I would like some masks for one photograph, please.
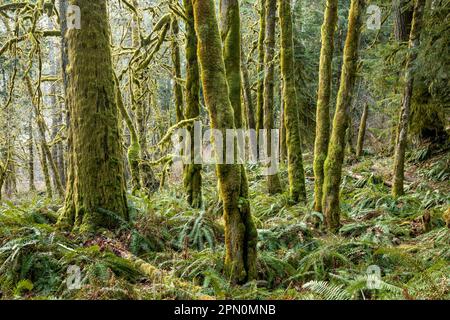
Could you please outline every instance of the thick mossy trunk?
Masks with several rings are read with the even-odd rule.
[[[337,12],[338,0],[327,0],[322,29],[322,44],[320,58],[318,96],[316,114],[316,133],[314,151],[314,175],[315,179],[314,192],[314,210],[318,212],[322,212],[322,203],[324,174],[324,163],[327,156],[328,146],[330,134],[330,114],[329,109],[331,93],[332,71],[332,66],[334,43],[334,35],[338,18]]]
[[[404,194],[404,166],[408,132],[412,94],[413,94],[414,70],[414,64],[417,57],[417,49],[419,45],[423,14],[425,4],[426,0],[417,0],[415,4],[411,29],[409,40],[409,50],[407,55],[404,79],[405,77],[405,85],[402,98],[402,104],[400,112],[394,158],[393,179],[392,196],[397,197]]]
[[[258,51],[257,80],[257,94],[256,117],[256,127],[257,143],[259,144],[260,139],[259,138],[260,130],[264,128],[264,75],[265,69],[264,65],[265,47],[266,17],[266,0],[260,0],[260,10],[259,14],[260,18],[259,26]],[[259,158],[259,151],[258,156]]]
[[[190,119],[197,118],[200,114],[200,102],[199,98],[200,88],[199,69],[197,55],[197,38],[195,32],[194,17],[192,0],[183,0],[185,15],[187,19],[185,27],[186,29],[186,41],[185,45],[186,63],[186,78],[185,97],[186,103],[185,118]],[[184,169],[184,185],[187,196],[187,200],[192,207],[199,208],[202,206],[202,177],[201,172],[202,168],[201,164],[194,164],[195,154],[194,142],[191,144],[191,163],[186,165]],[[194,126],[189,126],[188,128],[192,142],[194,141]]]
[[[183,108],[183,92],[182,87],[180,83],[182,75],[181,74],[181,61],[180,50],[178,42],[179,30],[179,25],[177,20],[175,16],[172,16],[171,23],[172,38],[171,40],[172,62],[173,67],[174,87],[174,97],[176,113],[176,119],[178,123],[184,119]]]
[[[365,4],[365,0],[352,0],[349,13],[347,36],[344,49],[342,70],[340,84],[336,104],[336,108],[331,136],[327,156],[324,167],[324,178],[322,207],[325,218],[325,224],[329,231],[336,232],[340,226],[340,204],[339,197],[342,168],[345,152],[345,141],[346,131],[348,124],[350,107],[352,102],[352,95],[354,90],[358,59],[359,40],[361,31],[362,20]]]
[[[72,141],[70,152],[72,159],[70,180],[73,184],[66,198],[65,208],[60,218],[60,225],[85,231],[92,231],[100,227],[112,228],[117,226],[121,219],[128,220],[128,214],[121,146],[121,137],[119,132],[118,111],[115,94],[114,81],[110,44],[110,33],[108,22],[106,0],[70,0],[68,4],[80,6],[82,21],[81,29],[68,30],[66,34],[67,38],[69,62],[68,71],[68,109],[70,114]]]
[[[251,216],[248,195],[248,187],[245,177],[245,171],[242,165],[236,164],[218,164],[217,169],[225,222],[225,245],[226,249],[225,268],[227,274],[233,283],[243,283],[256,277],[256,257],[257,232]],[[198,52],[205,102],[210,114],[211,126],[216,129],[222,130],[225,137],[225,130],[235,128],[234,110],[230,101],[219,30],[215,12],[214,0],[193,0],[195,23],[195,28],[198,38]],[[215,152],[223,152],[221,149]]]
[[[278,0],[281,35],[281,50],[280,55],[281,71],[283,82],[284,117],[286,133],[286,140],[288,160],[288,172],[291,201],[295,203],[302,201],[306,201],[306,193],[305,180],[299,124],[299,107],[304,107],[299,105],[297,97],[295,76],[294,71],[294,52],[292,16],[290,1]]]
[[[266,144],[265,148],[267,152],[266,157],[271,160],[272,156],[272,152],[276,152],[272,148],[272,144],[271,129],[275,129],[274,122],[274,94],[275,72],[274,60],[275,56],[275,34],[276,22],[277,0],[266,0],[265,17],[266,28],[265,35],[265,42],[264,65],[265,69],[264,80],[264,101],[263,105],[264,113],[264,129],[267,130],[266,139]],[[269,194],[274,194],[282,192],[281,183],[277,173],[267,175],[267,184]]]
[[[359,159],[363,154],[364,140],[366,132],[366,127],[368,115],[368,103],[365,103],[363,113],[360,122],[357,144],[356,155]]]

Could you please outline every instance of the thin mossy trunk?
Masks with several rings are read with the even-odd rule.
[[[70,194],[66,199],[65,206],[59,220],[60,225],[82,231],[95,231],[100,227],[113,228],[119,226],[119,221],[128,219],[128,210],[125,187],[121,137],[119,132],[118,111],[115,94],[114,81],[110,43],[110,32],[108,21],[106,0],[70,0],[69,5],[76,5],[81,9],[82,23],[81,29],[69,29],[66,34],[68,46],[69,65],[68,70],[68,109],[70,113],[71,128],[73,141],[70,152],[72,157],[73,183]]]
[[[242,88],[242,95],[244,99],[245,111],[247,126],[248,129],[256,129],[255,111],[254,102],[252,96],[251,86],[249,73],[247,65],[247,61],[244,53],[242,49],[242,36],[241,39],[241,66]]]
[[[183,107],[183,92],[182,87],[180,83],[181,79],[181,60],[179,44],[178,45],[179,26],[178,22],[175,16],[172,16],[171,25],[172,37],[171,41],[172,59],[173,70],[174,84],[174,97],[176,112],[176,119],[177,123],[184,120]]]
[[[124,105],[122,95],[120,88],[120,83],[117,77],[115,75],[116,97],[120,113],[125,122],[130,133],[130,139],[127,154],[127,158],[132,190],[134,193],[142,188],[141,181],[140,162],[141,158],[141,147],[138,133],[135,126]],[[137,12],[133,14],[133,22],[131,32],[132,47],[136,49],[140,47],[140,33],[139,29],[140,21]],[[143,117],[141,108],[134,103],[134,80],[131,86],[133,105],[136,109],[136,113],[137,123]],[[137,11],[138,5],[137,0],[133,0],[132,4]]]
[[[264,65],[265,59],[265,43],[266,21],[266,0],[260,0],[259,16],[260,18],[259,24],[258,51],[257,78],[257,94],[256,117],[256,131],[258,147],[259,145],[260,137],[259,139],[260,132],[264,127],[264,75],[265,69]],[[258,158],[259,156],[259,150],[258,152]]]
[[[55,186],[60,197],[64,197],[64,188],[61,181],[58,169],[46,140],[46,126],[45,121],[41,113],[40,104],[36,99],[42,99],[38,94],[35,100],[32,86],[32,82],[29,76],[24,76],[25,84],[33,106],[38,130],[39,134],[40,145],[43,156],[46,161],[41,163],[45,164],[48,168],[49,163],[54,177]]]
[[[39,154],[40,158],[42,172],[44,177],[44,180],[46,188],[46,192],[47,198],[52,199],[53,197],[53,190],[50,177],[47,159],[44,149],[43,143],[41,140],[40,145],[40,150]]]
[[[278,0],[281,36],[281,45],[280,60],[283,85],[284,117],[286,133],[286,139],[288,162],[288,173],[291,201],[295,203],[306,201],[306,191],[305,180],[299,122],[299,107],[304,107],[299,105],[297,97],[295,76],[294,71],[294,52],[293,31],[291,1]]]
[[[37,114],[37,122],[40,135],[41,147],[45,157],[46,157],[52,171],[54,179],[54,183],[59,196],[64,198],[64,188],[61,181],[58,169],[46,140],[45,133],[45,127],[44,120],[42,115]]]
[[[277,151],[272,150],[272,135],[271,130],[275,129],[274,122],[274,96],[275,74],[275,34],[276,24],[277,0],[266,0],[265,17],[266,24],[265,39],[264,68],[265,66],[264,81],[264,101],[263,105],[264,113],[264,129],[267,130],[266,139],[266,155],[269,160],[273,157],[272,153]],[[281,183],[277,172],[272,174],[267,174],[267,185],[269,194],[281,193],[282,191]]]
[[[360,125],[359,127],[357,144],[356,155],[357,159],[363,155],[364,139],[365,138],[367,121],[369,108],[368,107],[368,103],[365,103],[363,113],[360,121]]]
[[[200,80],[197,53],[197,38],[195,32],[194,15],[193,11],[192,0],[183,0],[185,15],[187,19],[185,27],[186,31],[185,53],[186,57],[186,81],[185,94],[186,106],[185,115],[186,119],[192,119],[200,116]],[[183,179],[188,203],[194,208],[200,208],[202,205],[202,174],[201,176],[202,165],[195,163],[195,150],[193,141],[195,141],[194,130],[194,126],[188,126],[191,139],[191,162],[185,166]]]
[[[257,232],[251,216],[248,194],[248,186],[245,178],[245,170],[243,166],[238,164],[218,164],[216,168],[219,182],[225,223],[225,246],[226,250],[225,261],[225,270],[232,283],[242,283],[254,279],[257,274],[256,267],[257,251],[256,253]],[[224,136],[227,129],[235,128],[234,110],[230,101],[225,64],[223,57],[221,41],[215,10],[214,0],[193,0],[195,23],[195,28],[198,38],[198,52],[205,102],[208,109],[212,128],[221,130]],[[216,149],[216,153],[225,151]],[[235,145],[235,155],[238,153]]]
[[[10,146],[9,148],[8,146],[8,151],[6,157],[6,159],[2,161],[0,158],[0,202],[2,199],[2,190],[4,185],[7,178],[8,173],[8,169],[11,158]]]
[[[314,151],[314,162],[313,166],[315,179],[314,192],[314,210],[318,212],[322,212],[322,204],[324,173],[324,163],[327,156],[330,133],[330,111],[329,109],[331,96],[332,70],[332,66],[334,43],[334,36],[338,17],[337,13],[338,5],[338,0],[327,0],[322,29],[322,43],[319,68],[319,82],[317,103],[316,116],[316,133]]]
[[[35,160],[34,155],[34,147],[33,126],[33,112],[29,112],[28,127],[28,172],[29,186],[29,190],[30,192],[34,192],[36,191],[35,180],[35,175],[34,164]]]
[[[414,7],[411,30],[409,38],[409,50],[407,55],[404,78],[405,80],[405,85],[402,98],[402,104],[400,112],[394,158],[392,196],[397,197],[404,194],[404,169],[405,155],[407,143],[408,130],[410,114],[411,102],[413,91],[414,75],[415,61],[417,57],[417,48],[419,47],[422,24],[423,13],[426,0],[416,0]]]
[[[353,144],[354,137],[353,126],[352,113],[350,110],[349,114],[347,127],[345,133],[346,146],[347,150],[350,155],[355,155],[356,151]]]
[[[283,99],[282,98],[281,105],[280,126],[280,161],[284,163],[286,163],[287,157],[287,144],[286,139],[285,110]]]
[[[140,178],[140,168],[139,164],[140,160],[140,147],[138,135],[132,120],[130,116],[127,111],[123,102],[122,94],[120,88],[120,84],[118,79],[115,75],[115,87],[117,106],[121,116],[125,122],[130,133],[130,144],[127,151],[127,158],[129,166],[131,178],[131,184],[134,192],[141,189]]]
[[[143,87],[148,85],[148,80],[144,74],[145,66],[137,70],[133,70],[131,74],[132,81],[131,86],[131,96],[133,108],[135,112],[135,130],[138,136],[138,141],[132,141],[128,151],[128,158],[133,160],[130,166],[133,190],[141,190],[149,194],[157,190],[160,182],[157,180],[152,167],[148,162],[150,158],[147,150],[148,144],[147,134],[148,132],[147,121],[148,123],[147,114],[148,95],[143,93]],[[138,49],[141,45],[140,28],[140,19],[137,13],[133,17],[132,40],[132,46]],[[169,29],[169,23],[166,23],[157,44],[153,52],[158,51]],[[132,0],[133,7],[137,10],[139,4],[137,0]]]
[[[339,198],[342,169],[345,152],[345,141],[346,131],[348,124],[350,108],[352,101],[352,97],[355,86],[358,59],[359,41],[365,4],[365,0],[352,0],[349,13],[347,36],[344,49],[342,70],[340,84],[336,104],[336,108],[327,156],[324,167],[324,178],[322,207],[325,218],[325,223],[328,230],[335,233],[340,228],[340,202]]]

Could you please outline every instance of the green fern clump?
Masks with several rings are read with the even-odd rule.
[[[202,210],[198,215],[193,215],[179,214],[171,218],[171,221],[177,226],[172,232],[178,234],[176,238],[175,247],[179,249],[184,249],[188,247],[196,249],[200,251],[208,247],[214,250],[217,244],[217,240],[222,231],[221,227],[209,216]]]

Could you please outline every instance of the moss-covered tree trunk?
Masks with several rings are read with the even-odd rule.
[[[64,188],[61,181],[58,169],[46,140],[46,126],[44,118],[41,111],[40,104],[40,93],[35,97],[32,86],[32,82],[29,76],[26,76],[24,79],[27,90],[31,100],[32,100],[33,109],[36,120],[38,130],[39,134],[40,145],[43,157],[42,162],[43,167],[47,167],[47,171],[49,165],[52,170],[56,189],[60,197],[64,197]],[[47,187],[48,190],[48,184]]]
[[[357,147],[356,151],[356,155],[358,158],[362,156],[363,152],[365,133],[366,135],[366,127],[368,115],[368,103],[365,103],[363,113],[361,117],[359,129],[358,134]]]
[[[264,128],[264,75],[265,69],[264,65],[265,47],[266,17],[266,0],[260,0],[259,17],[260,19],[259,24],[258,49],[257,79],[257,93],[256,116],[256,131],[258,147],[260,139],[259,138],[260,130]],[[258,156],[259,158],[259,151]]]
[[[179,25],[177,19],[173,14],[171,21],[171,25],[172,37],[171,41],[172,61],[173,68],[174,86],[174,97],[176,112],[176,117],[177,123],[184,119],[183,106],[183,92],[182,87],[180,83],[181,79],[181,61],[180,50],[178,42],[179,30]]]
[[[70,123],[73,141],[70,151],[72,159],[73,184],[70,196],[66,197],[65,207],[59,222],[64,226],[71,227],[85,231],[90,231],[102,227],[112,228],[118,225],[119,219],[128,219],[128,214],[121,146],[121,137],[119,132],[118,111],[115,95],[112,62],[110,44],[110,33],[107,14],[107,0],[94,1],[86,0],[70,0],[69,4],[78,6],[81,10],[81,29],[72,29],[67,31],[68,54],[69,58],[68,77],[68,109],[70,113]]]
[[[252,129],[256,129],[255,111],[254,102],[252,96],[251,86],[249,73],[247,65],[248,62],[242,49],[242,36],[241,38],[241,64],[242,86],[242,95],[244,99],[245,108],[245,112],[247,124],[247,128]]]
[[[194,15],[193,11],[192,0],[183,0],[185,15],[187,19],[185,27],[186,29],[186,41],[185,45],[186,63],[186,78],[185,97],[186,103],[185,118],[192,119],[200,116],[200,87],[199,70],[197,54],[197,38],[195,32]],[[191,139],[191,163],[185,166],[184,173],[184,185],[187,196],[187,200],[192,207],[197,208],[202,207],[202,177],[201,172],[202,168],[201,164],[195,164],[195,157],[194,138],[194,126],[188,127]]]
[[[29,187],[29,191],[32,192],[36,191],[35,180],[34,161],[35,163],[34,150],[34,145],[33,124],[33,112],[30,112],[29,114],[27,130],[28,130],[28,171]]]
[[[322,29],[322,44],[320,58],[318,96],[316,114],[316,133],[314,151],[314,165],[313,165],[315,181],[314,190],[314,210],[322,213],[323,180],[324,182],[324,163],[327,156],[328,147],[330,132],[330,114],[329,109],[331,93],[332,71],[332,66],[334,42],[334,35],[338,18],[337,12],[338,0],[327,0]]]
[[[140,190],[149,194],[157,190],[159,183],[148,161],[150,158],[147,150],[148,144],[147,134],[148,132],[148,94],[145,93],[144,87],[147,86],[149,81],[145,75],[145,66],[132,71],[132,76],[131,95],[133,108],[135,112],[135,129],[131,129],[129,125],[130,131],[135,130],[138,136],[137,141],[132,139],[128,152],[128,160],[130,164],[130,169],[132,178],[132,182],[134,190]],[[140,31],[140,17],[136,12],[133,16],[132,41],[133,48],[139,48],[141,44]],[[158,51],[165,37],[168,30],[169,23],[165,24],[161,37],[158,42],[154,52]],[[139,8],[139,1],[133,0],[132,4],[137,11]]]
[[[42,145],[45,144],[41,141],[39,146],[40,146],[39,150],[40,150],[39,156],[40,156],[41,167],[44,178],[44,180],[46,188],[46,194],[49,199],[53,198],[53,190],[51,182],[49,170],[48,165],[47,158],[44,151],[45,147]]]
[[[343,58],[343,63],[340,84],[336,104],[336,108],[331,136],[324,168],[324,178],[322,208],[325,216],[325,223],[329,231],[335,232],[339,229],[340,223],[340,204],[339,197],[342,168],[345,152],[345,141],[346,131],[348,124],[350,107],[352,102],[352,95],[354,90],[358,59],[359,41],[365,4],[365,0],[352,0],[349,13],[347,36],[344,49]]]
[[[414,64],[417,57],[417,49],[419,45],[423,14],[425,4],[426,0],[416,0],[414,7],[413,17],[409,41],[409,50],[407,55],[404,78],[405,80],[405,85],[402,98],[402,104],[400,112],[394,158],[393,181],[392,193],[395,198],[404,194],[404,164],[407,141],[411,102],[413,92],[414,74]]]
[[[225,245],[226,249],[225,264],[225,270],[233,283],[243,283],[256,277],[256,254],[257,232],[251,216],[248,195],[248,187],[246,183],[244,166],[237,164],[218,164],[217,169],[225,222]],[[201,76],[206,106],[208,108],[212,127],[222,131],[225,138],[225,130],[235,128],[234,110],[230,100],[220,35],[215,11],[214,0],[193,0],[195,23],[195,28],[198,38],[198,55],[201,68]],[[225,151],[215,149],[216,153]],[[235,156],[238,151],[235,147]]]
[[[286,135],[285,114],[285,108],[283,99],[282,98],[280,109],[281,107],[280,124],[280,160],[284,163],[286,163],[287,157],[287,148]]]
[[[283,82],[283,87],[284,115],[286,134],[286,140],[288,160],[288,172],[291,202],[297,203],[300,201],[306,201],[306,193],[304,169],[299,124],[299,100],[297,99],[296,84],[294,70],[294,51],[291,1],[278,0],[281,35],[281,50],[280,55],[281,71]]]
[[[394,14],[394,34],[397,41],[402,42],[407,42],[409,38],[411,27],[411,23],[413,15],[413,6],[411,6],[411,0],[393,0],[393,5],[392,3]]]
[[[264,76],[264,101],[263,105],[264,113],[264,129],[267,130],[265,145],[267,153],[266,155],[268,159],[272,159],[272,152],[276,152],[272,148],[272,143],[271,130],[275,129],[274,122],[274,98],[275,76],[275,64],[274,60],[275,56],[275,34],[276,24],[277,0],[266,0],[265,17],[266,28],[265,35],[265,42],[264,65],[265,69]],[[267,175],[267,182],[268,192],[271,194],[281,193],[282,189],[278,173],[277,173]]]

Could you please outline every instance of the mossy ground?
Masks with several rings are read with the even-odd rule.
[[[428,159],[424,160],[425,151],[420,149],[410,154],[406,172],[407,194],[396,200],[391,197],[388,182],[391,159],[365,155],[358,163],[347,163],[344,169],[342,187],[342,227],[338,235],[326,235],[323,230],[322,216],[312,210],[313,199],[306,205],[290,206],[288,190],[284,193],[272,196],[267,195],[265,178],[258,167],[248,167],[252,215],[259,232],[258,251],[258,279],[243,286],[231,286],[223,274],[224,246],[224,229],[219,206],[213,168],[206,168],[204,180],[205,209],[191,209],[183,197],[183,188],[181,183],[159,192],[149,199],[129,195],[131,223],[125,223],[114,233],[106,231],[94,237],[81,236],[56,230],[57,211],[61,204],[38,196],[19,197],[11,201],[4,201],[0,208],[0,295],[2,299],[200,299],[208,297],[236,299],[450,299],[449,283],[450,233],[445,221],[449,211],[449,151],[428,152]],[[129,252],[165,272],[169,276],[149,278],[126,257]],[[81,268],[81,289],[69,290],[66,285],[67,271],[70,264]],[[381,275],[380,289],[367,289],[367,268],[372,265],[380,266]],[[312,177],[311,156],[305,156],[306,176]],[[283,185],[287,187],[287,172],[283,167],[280,177]],[[308,194],[312,193],[314,182],[307,178]],[[178,286],[180,280],[189,285]]]

